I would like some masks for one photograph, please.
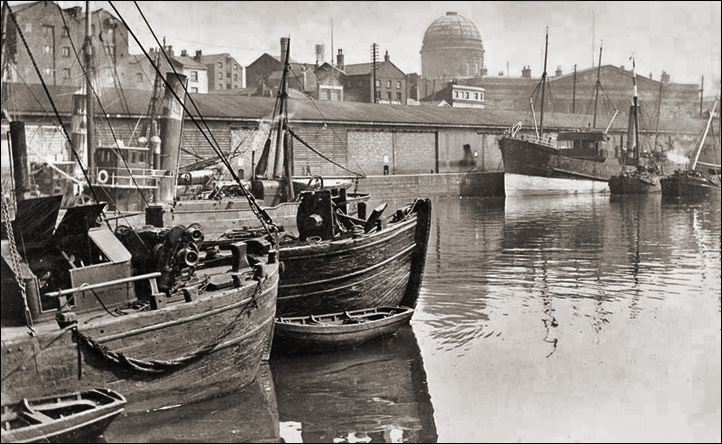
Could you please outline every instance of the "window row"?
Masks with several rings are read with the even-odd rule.
[[[387,80],[386,83],[386,88],[391,88],[392,86],[392,82],[391,80]],[[376,88],[381,87],[381,80],[376,79]],[[396,81],[396,88],[399,89],[401,88],[401,81]]]
[[[463,99],[480,101],[484,101],[484,93],[475,92],[474,91],[473,96],[467,91],[454,91],[454,98],[457,99]]]

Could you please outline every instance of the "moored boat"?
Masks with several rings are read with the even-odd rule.
[[[498,142],[504,164],[504,184],[506,196],[549,195],[587,193],[603,193],[609,191],[607,182],[611,176],[623,170],[619,154],[610,143],[610,137],[606,130],[596,130],[596,106],[593,127],[573,131],[563,131],[558,133],[555,141],[550,137],[544,135],[544,95],[546,80],[548,38],[547,34],[543,72],[541,82],[541,109],[539,126],[534,120],[534,134],[525,134],[520,131],[522,126],[521,121],[504,133]],[[601,87],[598,70],[596,88]]]
[[[269,346],[275,316],[280,266],[275,246],[264,239],[248,239],[207,251],[203,250],[203,231],[199,225],[127,228],[113,232],[102,220],[103,203],[69,208],[56,227],[62,195],[28,199],[18,193],[15,220],[11,222],[7,205],[3,200],[2,279],[2,405],[14,403],[23,399],[48,396],[58,391],[79,391],[101,386],[125,394],[130,412],[199,400],[245,387],[252,381]],[[13,160],[27,158],[15,153],[20,137],[12,137]],[[22,122],[10,122],[12,134],[25,131]],[[27,167],[16,165],[15,172],[27,172]]]
[[[705,146],[705,142],[713,120],[716,116],[715,112],[718,104],[716,100],[710,113],[706,127],[700,141],[698,149],[696,151],[694,160],[688,169],[678,169],[672,174],[661,179],[661,184],[663,197],[675,198],[686,197],[700,197],[715,196],[719,197],[721,193],[721,183],[720,148],[718,144],[712,148],[713,154],[712,159],[718,163],[713,163],[700,161],[701,154]]]
[[[55,443],[62,442],[80,442],[96,438],[104,432],[111,422],[117,418],[124,410],[127,401],[122,394],[109,389],[99,388],[86,391],[60,394],[37,399],[24,398],[14,404],[2,404],[2,443],[48,442]]]
[[[394,334],[402,324],[408,323],[414,312],[412,308],[401,306],[395,307],[380,307],[325,314],[294,317],[277,317],[275,324],[274,343],[274,350],[290,353],[315,352],[322,352],[354,347],[376,339]]]

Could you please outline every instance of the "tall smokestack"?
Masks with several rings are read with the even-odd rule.
[[[158,202],[172,203],[175,196],[175,187],[180,150],[181,133],[187,77],[181,74],[166,73],[168,84],[161,106],[160,131],[161,143],[161,150],[160,169],[164,170],[169,174],[161,179],[158,196]]]
[[[344,54],[342,53],[342,49],[338,49],[337,61],[337,65],[338,69],[343,70],[345,69],[344,60]]]
[[[289,38],[285,37],[281,37],[280,40],[281,49],[280,56],[281,62],[284,63],[286,59],[286,53],[288,45],[288,42]]]
[[[27,194],[31,191],[29,165],[27,154],[25,128],[24,122],[18,121],[12,121],[10,124],[10,131],[13,169],[15,185],[16,202],[27,199]]]

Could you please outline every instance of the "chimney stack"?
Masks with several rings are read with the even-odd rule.
[[[531,77],[531,69],[529,66],[525,66],[522,70],[522,77],[525,78],[530,79]]]
[[[557,77],[562,76],[562,72],[561,65],[558,65],[556,70],[555,75]]]
[[[390,61],[390,57],[388,51],[386,51],[384,56],[384,60],[385,62],[389,62]]]
[[[187,57],[188,55],[187,51],[184,48],[181,52],[181,56],[183,57]]]
[[[281,50],[280,54],[281,62],[285,64],[286,57],[286,53],[288,45],[289,38],[285,37],[281,37],[280,40]]]
[[[338,49],[337,60],[337,65],[338,69],[343,70],[345,69],[344,60],[344,56],[342,52],[342,49]]]
[[[202,50],[196,50],[194,58],[195,61],[200,62],[202,57]]]

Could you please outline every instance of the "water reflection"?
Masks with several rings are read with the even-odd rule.
[[[104,436],[105,442],[273,442],[281,442],[275,391],[270,371],[270,366],[266,363],[261,366],[254,382],[243,390],[216,398],[167,409],[125,415],[112,422]]]
[[[285,442],[435,442],[437,438],[432,406],[427,387],[426,376],[418,345],[411,325],[405,325],[393,337],[370,343],[354,349],[316,355],[274,357],[271,361],[281,424],[280,433]]]

